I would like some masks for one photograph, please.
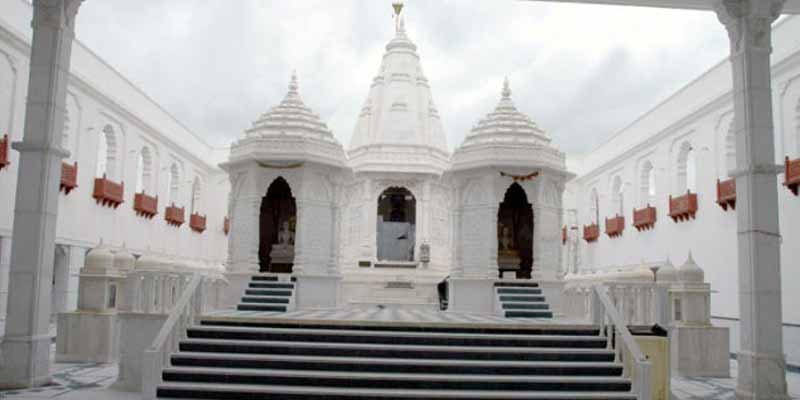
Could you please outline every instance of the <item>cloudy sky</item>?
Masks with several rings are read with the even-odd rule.
[[[417,45],[452,148],[460,143],[472,125],[497,103],[504,75],[509,77],[517,106],[551,134],[562,150],[577,154],[590,150],[727,55],[727,36],[713,13],[544,3],[508,0],[407,0],[404,12],[408,34]],[[185,124],[215,145],[227,144],[239,135],[257,116],[281,100],[293,68],[299,74],[301,97],[325,120],[343,144],[348,144],[357,115],[379,66],[384,46],[393,35],[391,0],[101,0],[84,2],[79,15],[77,37],[159,102]]]

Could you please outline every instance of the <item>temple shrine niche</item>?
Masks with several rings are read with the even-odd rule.
[[[497,231],[498,235],[498,269],[502,278],[505,272],[512,272],[519,278],[530,279],[532,266],[533,254],[533,210],[522,187],[514,182],[507,190],[498,211]]]
[[[378,199],[377,242],[378,251],[377,256],[379,261],[414,261],[416,217],[416,201],[412,193],[407,189],[400,187],[393,187],[384,191]]]
[[[294,241],[296,226],[296,203],[288,184],[283,178],[279,177],[269,186],[266,196],[262,200],[260,214],[259,262],[261,272],[291,273],[294,260]]]

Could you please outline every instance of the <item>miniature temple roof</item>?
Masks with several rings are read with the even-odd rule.
[[[304,104],[298,92],[299,87],[296,73],[293,72],[288,88],[288,92],[279,104],[260,116],[246,132],[246,137],[254,137],[276,135],[305,136],[310,138],[334,143],[338,143],[330,130],[317,114]]]
[[[463,142],[462,147],[487,142],[531,142],[545,144],[549,144],[551,139],[547,133],[540,129],[530,117],[517,110],[511,98],[512,90],[506,77],[501,94],[501,98],[495,109],[474,126]]]

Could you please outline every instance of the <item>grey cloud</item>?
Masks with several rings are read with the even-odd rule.
[[[668,14],[668,22],[653,10],[627,11],[616,21],[607,7],[553,5],[533,2],[499,1],[411,1],[405,2],[409,35],[417,44],[452,148],[460,143],[466,131],[496,105],[503,76],[510,75],[516,105],[551,133],[560,147],[567,152],[586,152],[724,56],[728,46],[722,29],[712,15]],[[301,93],[307,104],[320,114],[344,144],[348,143],[354,124],[372,78],[377,71],[384,45],[393,36],[391,1],[345,1],[299,0],[287,1],[106,0],[85,2],[78,19],[78,37],[192,129],[216,145],[231,142],[259,115],[282,99],[292,69],[299,71]],[[639,34],[667,44],[657,52],[643,40],[631,44],[630,35],[634,35],[631,18],[644,18],[650,31]],[[678,44],[667,40],[672,33],[677,37],[688,32],[698,33]],[[599,55],[593,50],[599,46],[607,50]],[[592,20],[593,12],[605,13]],[[606,31],[606,38],[594,30]]]

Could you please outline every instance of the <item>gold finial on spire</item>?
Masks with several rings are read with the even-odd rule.
[[[392,3],[392,4],[394,11],[394,15],[396,32],[400,32],[401,28],[401,19],[400,15],[402,11],[404,4],[402,0],[397,0]]]
[[[504,84],[502,92],[502,95],[503,99],[509,99],[511,95],[511,91],[508,78],[506,77],[505,76]]]

